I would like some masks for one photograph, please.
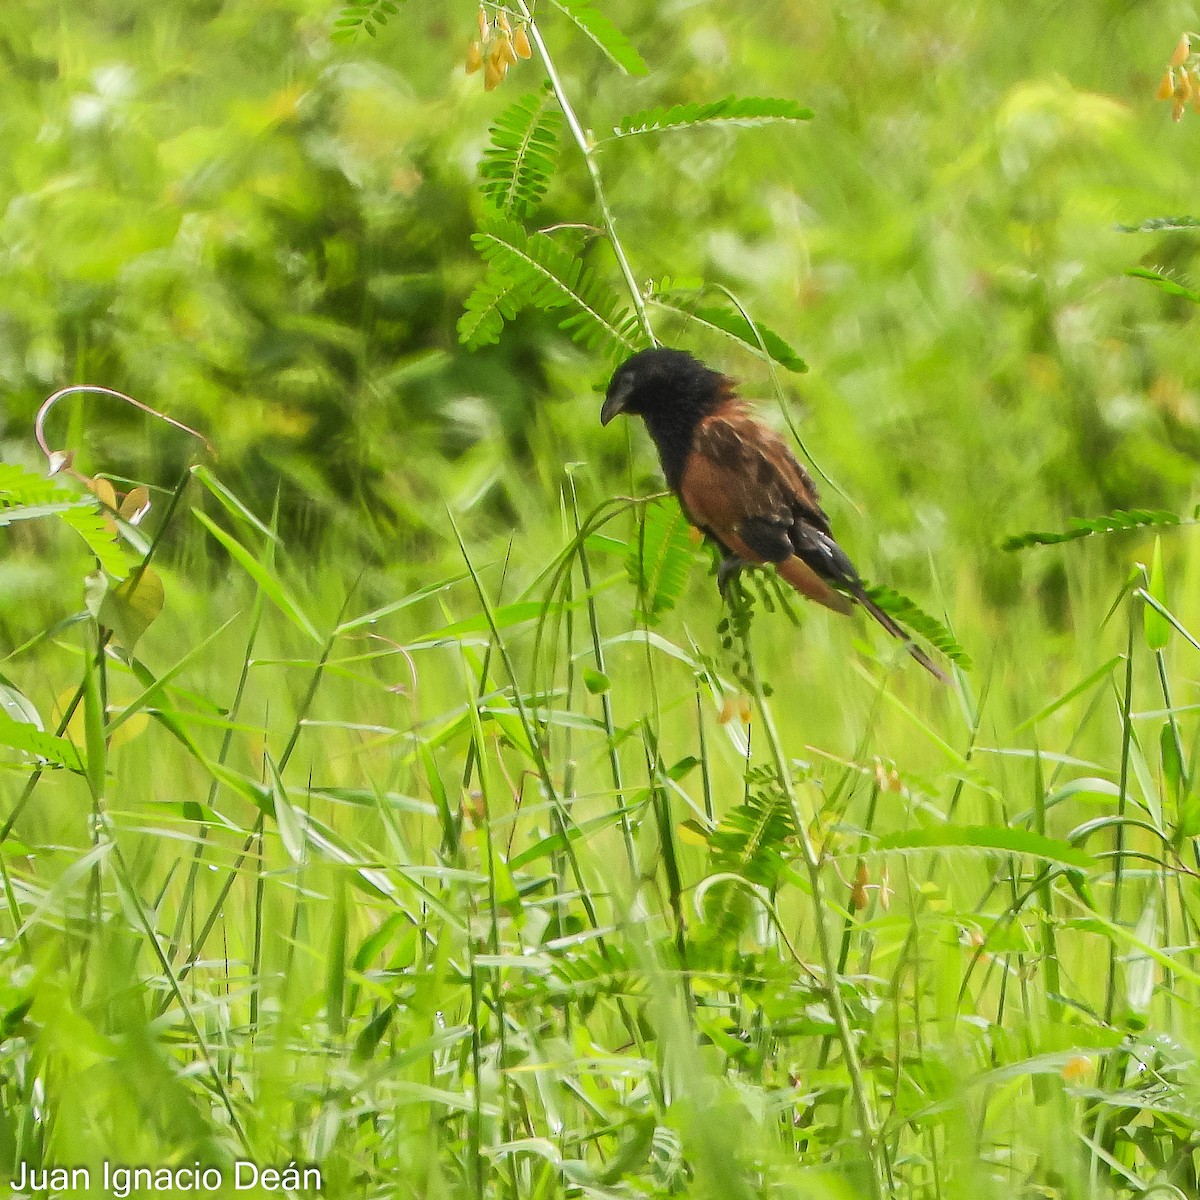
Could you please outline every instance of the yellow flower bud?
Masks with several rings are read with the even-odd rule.
[[[1191,77],[1189,73],[1185,71],[1180,71],[1175,93],[1177,98],[1186,101],[1191,98],[1194,91]]]
[[[512,31],[506,13],[502,10],[498,13],[497,22],[498,26],[505,35],[510,35]]]
[[[481,4],[477,15],[479,34],[480,41],[487,41],[489,34],[489,24],[485,10]]]
[[[479,41],[473,41],[469,46],[466,57],[465,67],[468,74],[473,74],[480,70],[483,64],[483,60],[481,47]]]
[[[523,26],[517,29],[513,37],[513,42],[514,48],[518,57],[524,59],[529,59],[532,55],[532,51],[528,36],[525,27]]]
[[[493,91],[503,81],[504,72],[496,63],[493,57],[489,56],[485,64],[484,75],[484,87],[487,92]]]
[[[1183,33],[1170,59],[1170,65],[1173,67],[1180,67],[1186,62],[1190,54],[1190,39],[1188,33]]]
[[[496,53],[507,65],[517,65],[518,59],[512,45],[511,37],[507,34],[502,34],[498,39]]]
[[[1176,99],[1173,106],[1172,115],[1174,121],[1179,123],[1186,110],[1186,102],[1180,99]]]
[[[1163,100],[1171,98],[1174,93],[1174,71],[1169,69],[1162,78],[1155,93],[1156,99]]]

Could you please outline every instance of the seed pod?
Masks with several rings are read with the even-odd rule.
[[[1168,69],[1162,78],[1155,93],[1156,99],[1161,100],[1170,99],[1174,93],[1174,73],[1172,69]]]
[[[850,898],[850,906],[853,911],[857,911],[866,907],[869,897],[868,886],[870,877],[865,863],[859,865],[851,891]]]
[[[516,65],[518,61],[516,54],[513,48],[512,41],[508,34],[503,34],[498,38],[496,52],[497,56],[504,60],[507,65]]]
[[[513,39],[513,43],[515,51],[519,58],[528,59],[532,56],[532,51],[526,29],[523,25],[516,30]]]
[[[467,52],[465,66],[467,74],[473,74],[479,71],[483,65],[482,50],[479,41],[473,41],[470,45]]]
[[[1189,36],[1185,31],[1182,35],[1174,50],[1170,60],[1171,67],[1180,67],[1186,62],[1190,54],[1190,40]]]

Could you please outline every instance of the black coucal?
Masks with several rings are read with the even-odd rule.
[[[855,601],[892,635],[905,641],[910,654],[937,679],[948,682],[947,676],[907,636],[903,629],[870,599],[853,564],[835,540],[814,483],[779,436],[754,418],[736,394],[734,382],[683,351],[656,347],[633,355],[614,372],[601,413],[602,425],[622,412],[642,417],[656,445],[666,479],[691,523],[718,544],[724,555],[718,575],[721,588],[742,565],[770,563],[797,592],[839,613],[849,613]]]

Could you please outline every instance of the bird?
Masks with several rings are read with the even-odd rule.
[[[690,523],[717,545],[722,555],[717,582],[723,594],[732,578],[746,565],[769,563],[796,592],[836,612],[848,615],[857,603],[891,635],[903,641],[912,657],[942,683],[950,678],[909,637],[895,620],[872,601],[856,568],[835,539],[816,486],[779,435],[758,420],[738,396],[734,380],[709,367],[685,350],[656,347],[637,352],[616,369],[607,389],[599,420],[606,427],[619,413],[642,418],[657,449],[664,475]]]

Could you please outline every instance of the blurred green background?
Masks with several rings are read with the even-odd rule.
[[[1151,94],[1190,7],[855,4],[842,8],[771,4],[610,6],[653,68],[646,78],[623,77],[566,21],[550,32],[585,123],[599,135],[636,108],[743,93],[796,97],[817,112],[807,127],[683,132],[610,144],[600,158],[637,278],[697,276],[732,287],[756,316],[784,332],[814,368],[794,389],[807,442],[860,508],[848,536],[906,583],[928,571],[928,553],[978,574],[989,606],[1021,601],[1016,564],[989,554],[998,534],[1076,512],[1180,502],[1190,489],[1199,418],[1188,378],[1189,310],[1121,276],[1141,260],[1187,274],[1195,238],[1118,234],[1116,224],[1191,211],[1198,120],[1173,124]],[[421,554],[445,539],[439,503],[468,504],[510,526],[530,500],[500,479],[514,463],[552,504],[561,462],[579,459],[618,469],[625,448],[598,434],[591,390],[604,373],[541,319],[524,317],[496,349],[470,356],[456,350],[453,320],[479,269],[470,246],[478,155],[497,110],[541,81],[536,63],[524,64],[491,96],[461,70],[474,7],[405,5],[378,38],[332,44],[328,6],[268,4],[12,5],[3,32],[3,322],[0,351],[8,454],[22,452],[34,406],[63,381],[97,381],[129,392],[218,437],[222,469],[240,493],[265,505],[283,481],[285,518],[310,535],[332,525],[371,556],[381,544]],[[108,407],[84,431],[97,467],[171,480],[188,448],[123,409]],[[569,145],[541,223],[594,221],[585,174]],[[666,332],[742,377],[750,394],[770,394],[762,368],[677,328]],[[602,246],[591,265],[619,282]]]

